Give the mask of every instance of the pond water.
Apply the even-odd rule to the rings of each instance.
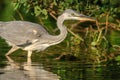
[[[41,61],[36,62],[32,62],[30,57],[29,59],[28,57],[27,61],[20,61],[14,60],[10,57],[6,57],[7,60],[1,62],[4,63],[1,65],[4,65],[0,67],[0,80],[120,80],[120,65],[115,62],[114,61],[107,64],[108,65],[104,65],[86,64],[82,63],[78,61],[56,61],[52,60],[52,61],[41,59]],[[23,57],[19,59],[19,60],[23,58],[25,57]]]

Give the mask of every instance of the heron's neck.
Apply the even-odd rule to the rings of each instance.
[[[52,36],[54,37],[53,43],[52,41],[52,45],[53,45],[57,44],[61,42],[66,38],[67,34],[67,30],[65,26],[66,25],[63,25],[64,20],[63,17],[59,16],[57,20],[57,25],[60,31],[60,34],[56,36]]]

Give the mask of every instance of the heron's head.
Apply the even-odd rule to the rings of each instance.
[[[76,20],[89,21],[94,21],[96,20],[90,17],[79,13],[73,10],[69,9],[68,9],[64,11],[62,15],[65,20]]]

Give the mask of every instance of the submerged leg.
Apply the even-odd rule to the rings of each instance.
[[[6,54],[7,57],[9,55],[20,48],[16,47],[18,46],[12,46],[12,47]]]
[[[26,57],[30,58],[32,54],[32,51],[28,51],[28,56]]]

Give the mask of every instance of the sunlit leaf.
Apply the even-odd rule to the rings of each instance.
[[[43,9],[42,12],[44,15],[47,15],[47,10]]]
[[[39,6],[35,6],[34,9],[35,16],[39,16],[41,12],[41,10]]]
[[[115,59],[118,61],[120,61],[120,56],[117,56]]]

